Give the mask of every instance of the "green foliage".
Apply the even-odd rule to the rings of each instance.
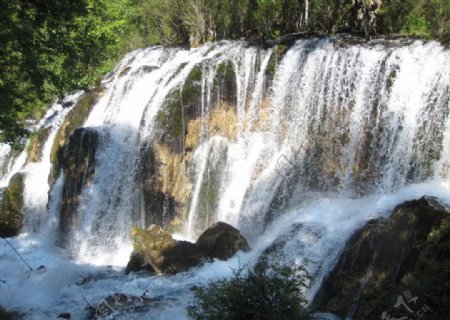
[[[86,0],[78,1],[58,0],[38,1],[0,0],[2,15],[0,22],[0,41],[2,45],[0,52],[0,142],[10,142],[18,144],[19,138],[26,134],[24,120],[29,119],[40,119],[48,103],[68,92],[91,85],[99,72],[105,71],[101,67],[109,57],[113,56],[119,40],[118,34],[125,21],[109,14],[103,1]]]
[[[280,320],[291,319],[295,320],[310,319],[303,292],[308,283],[309,277],[303,267],[295,266],[270,265],[266,262],[261,262],[255,266],[253,270],[245,272],[243,268],[236,270],[231,278],[211,283],[205,287],[201,287],[195,292],[196,301],[188,307],[188,315],[190,319],[201,320],[217,320],[221,319],[238,320]]]
[[[233,1],[211,0],[114,0],[116,8],[120,7],[121,16],[127,21],[123,47],[130,49],[155,44],[188,44],[196,46],[208,41],[214,41],[222,39],[256,38],[273,39],[285,34],[298,32],[327,33],[362,31],[363,24],[356,21],[355,12],[362,6],[369,9],[371,0],[324,0],[320,1],[292,0],[251,0]],[[437,38],[445,42],[449,35],[449,23],[450,5],[448,0],[385,0],[377,13],[377,21],[375,29],[378,33],[401,33]]]
[[[449,43],[450,39],[450,2],[447,0],[387,0],[380,14],[380,30],[384,33],[400,33],[410,35],[415,35],[427,38],[436,38],[445,43]]]
[[[355,13],[361,6],[368,9],[370,0],[332,0],[248,0],[234,1],[212,0],[92,0],[71,1],[67,0],[0,0],[2,11],[0,25],[0,142],[10,142],[16,149],[21,147],[19,139],[27,134],[25,120],[41,118],[48,104],[69,91],[89,87],[114,66],[120,56],[133,49],[157,44],[198,46],[205,42],[223,39],[274,39],[288,33],[305,32],[325,34],[341,32],[367,31],[362,22],[357,20]],[[450,43],[450,0],[385,0],[376,15],[376,24],[370,32],[385,34],[398,33],[436,39],[446,43]]]

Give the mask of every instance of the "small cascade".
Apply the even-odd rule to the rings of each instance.
[[[67,114],[81,96],[83,92],[78,92],[64,98],[61,102],[57,102],[52,105],[46,113],[40,122],[36,124],[33,130],[32,136],[26,144],[27,146],[21,153],[14,157],[14,151],[11,151],[9,147],[2,147],[3,174],[1,181],[1,188],[6,188],[11,180],[16,174],[20,174],[23,178],[22,204],[23,224],[23,232],[35,232],[42,231],[43,227],[47,222],[47,207],[50,187],[49,182],[49,177],[52,165],[50,157],[54,139]]]
[[[60,103],[56,103],[52,106],[44,117],[37,126],[37,132],[45,132],[46,139],[38,156],[37,161],[29,161],[22,171],[25,175],[24,186],[24,231],[31,232],[35,232],[41,229],[43,224],[47,222],[47,208],[50,188],[49,181],[49,177],[52,165],[51,160],[51,153],[55,137],[61,125],[63,124],[65,117],[81,96],[83,92],[81,92],[68,96]]]

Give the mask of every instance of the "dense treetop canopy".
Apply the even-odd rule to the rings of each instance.
[[[349,32],[363,35],[399,33],[437,39],[445,43],[450,40],[450,2],[446,0],[243,0],[237,1],[207,0],[0,0],[2,11],[0,23],[0,141],[17,145],[21,137],[27,135],[25,120],[40,118],[48,103],[68,92],[92,86],[99,77],[110,69],[125,52],[136,48],[157,44],[198,46],[205,42],[223,39],[273,39],[289,33],[301,32],[319,34]]]

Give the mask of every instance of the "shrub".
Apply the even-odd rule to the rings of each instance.
[[[217,281],[198,289],[195,294],[196,300],[188,308],[188,315],[190,319],[199,320],[217,320],[221,319],[234,320],[283,320],[287,319],[298,320],[310,319],[306,300],[302,294],[310,279],[305,269],[299,266],[293,266],[269,265],[264,262],[258,264],[252,269],[245,271],[242,267],[234,272],[231,278]]]

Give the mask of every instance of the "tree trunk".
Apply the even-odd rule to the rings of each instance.
[[[309,0],[304,0],[304,22],[305,28],[308,24],[309,14]]]

